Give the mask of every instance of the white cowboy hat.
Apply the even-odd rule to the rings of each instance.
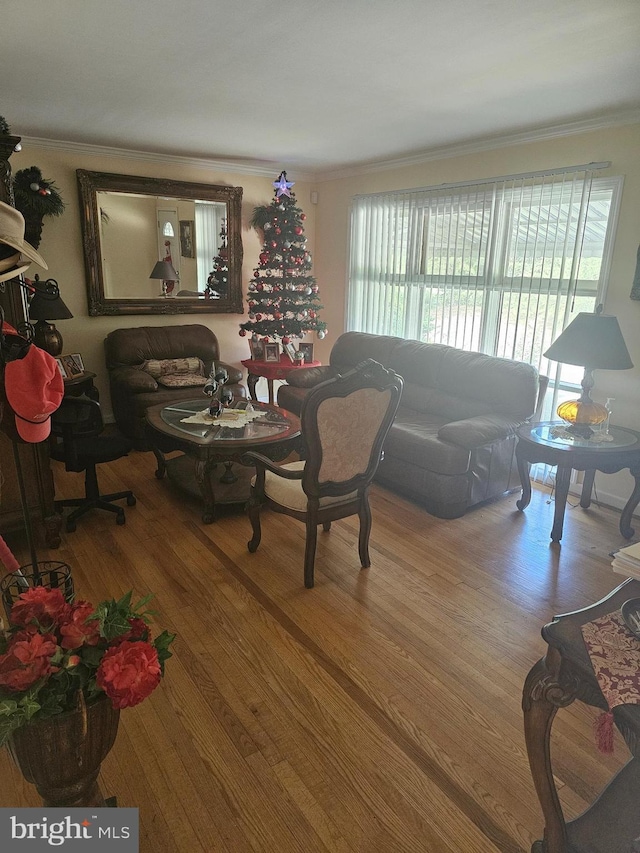
[[[26,271],[30,267],[30,262],[25,264],[20,261],[20,252],[16,252],[10,256],[0,260],[0,283],[14,278]]]
[[[45,269],[48,269],[47,264],[39,253],[24,239],[25,225],[24,219],[21,213],[15,208],[3,202],[0,202],[0,244],[5,244],[17,250],[28,259],[35,262]],[[14,272],[13,276],[20,273]]]

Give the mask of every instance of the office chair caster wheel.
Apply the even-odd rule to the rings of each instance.
[[[76,531],[76,525],[75,521],[67,521],[66,524],[66,532],[70,533]]]
[[[135,496],[131,495],[126,498],[127,507],[128,506],[132,507],[136,505],[136,500]]]
[[[124,525],[126,522],[125,512],[122,510],[116,514],[116,523],[119,525]]]

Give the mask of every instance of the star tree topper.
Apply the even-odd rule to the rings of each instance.
[[[273,182],[273,185],[276,190],[276,197],[279,198],[284,195],[291,197],[290,188],[296,183],[287,181],[286,176],[286,172],[282,171],[279,176],[278,180]]]

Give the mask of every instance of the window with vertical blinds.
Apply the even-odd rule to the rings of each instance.
[[[601,163],[564,170],[499,178],[472,184],[451,185],[354,197],[351,220],[350,263],[347,311],[347,329],[434,342],[528,362],[551,377],[554,391],[548,402],[550,411],[562,384],[580,383],[580,369],[563,369],[542,359],[542,354],[578,311],[591,311],[602,300],[621,179],[597,176],[610,163]]]

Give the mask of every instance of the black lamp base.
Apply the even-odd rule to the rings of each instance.
[[[36,345],[47,352],[54,357],[59,356],[63,350],[63,339],[60,333],[53,324],[45,320],[38,320],[35,325],[35,332],[34,341]]]

